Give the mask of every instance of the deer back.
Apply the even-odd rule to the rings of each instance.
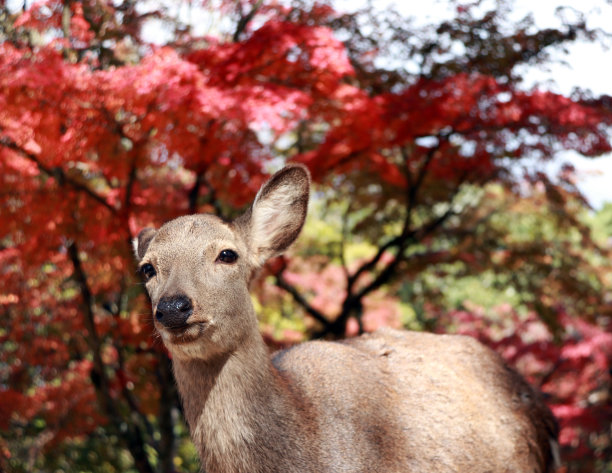
[[[333,447],[324,453],[330,464],[350,457],[354,471],[366,471],[375,459],[376,471],[439,472],[552,472],[555,459],[557,425],[554,418],[538,394],[515,372],[507,367],[498,355],[470,337],[433,334],[382,329],[375,333],[339,342],[309,342],[275,354],[272,363],[303,392],[319,415],[313,416],[322,443]]]

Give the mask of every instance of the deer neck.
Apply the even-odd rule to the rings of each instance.
[[[304,437],[299,431],[306,422],[308,412],[285,380],[271,364],[265,344],[258,333],[232,354],[220,356],[212,360],[185,360],[177,359],[173,361],[178,388],[183,400],[185,415],[191,431],[192,438],[207,472],[241,472],[276,471],[286,460],[287,451],[294,451],[298,455],[309,447],[293,441]],[[262,449],[269,449],[265,456],[261,454]],[[266,466],[257,464],[266,460]]]

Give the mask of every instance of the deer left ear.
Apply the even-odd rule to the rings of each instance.
[[[296,240],[303,226],[307,213],[310,184],[310,176],[308,171],[303,165],[291,165],[284,168],[272,176],[260,189],[250,210],[237,220],[237,224],[243,228],[255,257],[255,265],[262,266],[266,260],[283,252]]]
[[[133,249],[137,260],[140,261],[144,256],[152,240],[157,232],[152,228],[146,228],[141,231],[137,237],[132,240]]]

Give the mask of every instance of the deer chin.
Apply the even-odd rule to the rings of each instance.
[[[202,336],[206,330],[208,324],[202,322],[188,323],[184,326],[177,328],[158,327],[158,330],[163,340],[166,345],[184,345],[191,344],[201,339]]]
[[[206,361],[217,356],[224,351],[211,339],[212,328],[204,323],[191,324],[181,333],[174,333],[167,330],[160,330],[163,342],[173,359],[179,359],[183,361],[201,360]]]

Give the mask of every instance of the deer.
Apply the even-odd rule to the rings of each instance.
[[[261,187],[248,211],[231,222],[209,213],[181,216],[156,229],[144,228],[134,240],[134,249],[151,303],[154,326],[169,353],[189,432],[200,457],[203,471],[210,473],[445,472],[485,473],[492,472],[551,473],[558,462],[557,423],[541,395],[493,351],[468,336],[405,331],[388,328],[341,341],[309,341],[270,354],[261,334],[249,291],[251,281],[269,258],[282,254],[297,239],[306,219],[311,179],[306,168],[295,163],[278,171]]]

